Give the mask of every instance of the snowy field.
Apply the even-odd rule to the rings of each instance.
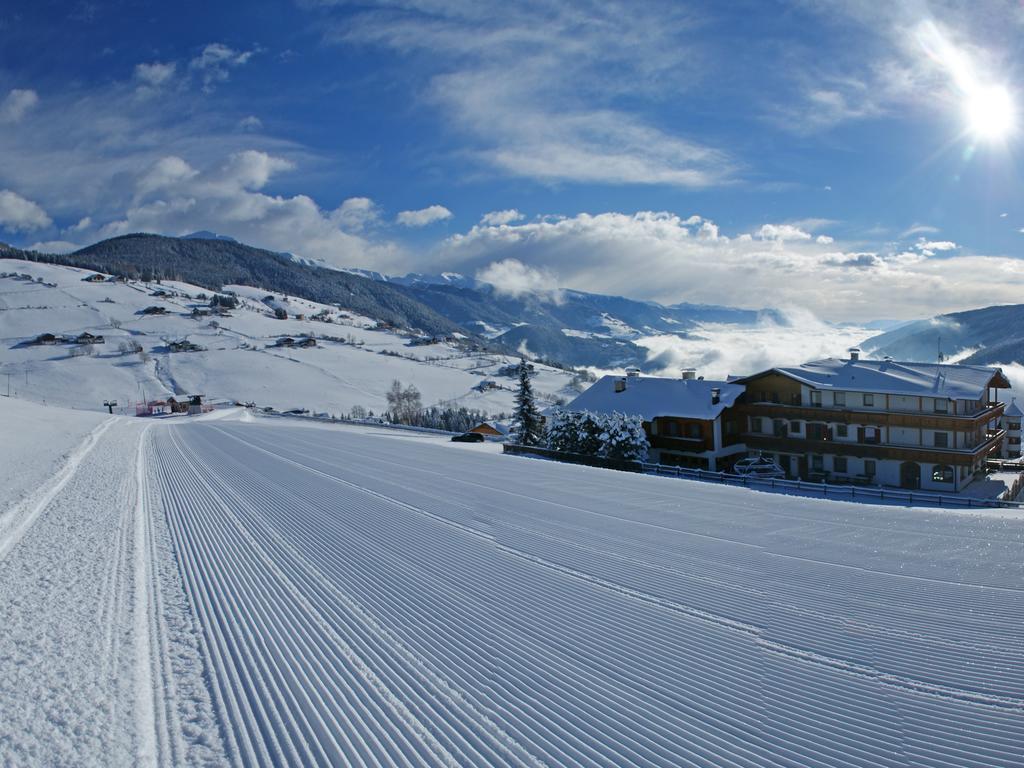
[[[0,765],[401,765],[1024,766],[1024,519],[802,499],[500,455],[490,446],[459,445],[423,435],[229,418],[215,420],[101,423],[72,456],[64,485],[37,499],[38,513],[0,560]]]

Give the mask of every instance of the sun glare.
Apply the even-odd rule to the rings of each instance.
[[[1013,130],[1015,122],[1015,111],[1013,101],[1007,89],[1003,86],[993,85],[994,86],[979,87],[968,96],[965,106],[966,115],[969,131],[978,139],[988,141],[1003,139]]]

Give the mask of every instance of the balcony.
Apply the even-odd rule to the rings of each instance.
[[[955,431],[965,431],[973,427],[980,427],[1001,417],[1005,407],[1003,403],[992,403],[982,410],[970,415],[928,412],[894,411],[825,406],[789,405],[781,403],[757,402],[738,405],[736,409],[741,415],[790,420],[820,421],[844,424],[858,424],[868,426],[904,426]]]
[[[744,433],[744,440],[750,448],[768,451],[803,454],[810,453],[843,455],[875,459],[890,459],[939,463],[966,463],[980,457],[984,457],[999,446],[1005,434],[1005,430],[990,430],[981,444],[969,449],[939,448],[931,446],[918,446],[883,444],[849,441],[803,439],[756,433]]]
[[[701,438],[694,438],[674,437],[659,435],[648,436],[649,445],[654,449],[695,453],[711,450],[711,447]]]

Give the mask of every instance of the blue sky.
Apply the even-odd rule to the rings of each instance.
[[[250,243],[340,265],[396,272],[453,270],[492,277],[513,293],[569,287],[675,302],[681,300],[804,309],[832,321],[912,316],[1021,300],[1024,215],[1016,105],[1020,99],[1024,12],[1018,2],[906,2],[890,9],[866,0],[803,0],[799,2],[580,2],[449,0],[190,2],[5,2],[0,10],[0,240],[62,251],[135,230],[176,235],[207,228]]]

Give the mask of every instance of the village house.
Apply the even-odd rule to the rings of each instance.
[[[501,438],[509,437],[510,427],[504,423],[493,421],[485,421],[471,428],[466,432],[481,434],[486,437]]]
[[[64,342],[64,337],[47,332],[39,335],[32,340],[30,344],[39,345],[53,345]]]
[[[1005,405],[998,400],[998,391],[1011,385],[999,369],[977,366],[895,362],[891,360],[861,360],[859,350],[851,349],[849,359],[825,359],[792,367],[776,368],[736,380],[747,392],[736,410],[743,427],[742,439],[749,451],[774,457],[788,476],[815,481],[861,483],[950,492],[960,491],[984,470],[987,457],[1000,455],[1006,430],[999,426]]]
[[[728,469],[737,459],[746,456],[747,448],[742,442],[740,424],[732,408],[744,391],[743,385],[730,382],[698,379],[692,369],[685,370],[680,378],[643,377],[636,368],[630,368],[625,376],[608,375],[603,377],[561,410],[608,414],[617,413],[640,417],[650,445],[649,460],[656,463],[718,471]]]
[[[88,332],[84,332],[73,338],[72,343],[81,345],[98,344],[105,344],[105,338],[100,335],[94,335]]]
[[[102,282],[106,282],[107,279],[104,275],[96,273],[97,274],[92,274],[82,279],[84,282],[97,283]]]

